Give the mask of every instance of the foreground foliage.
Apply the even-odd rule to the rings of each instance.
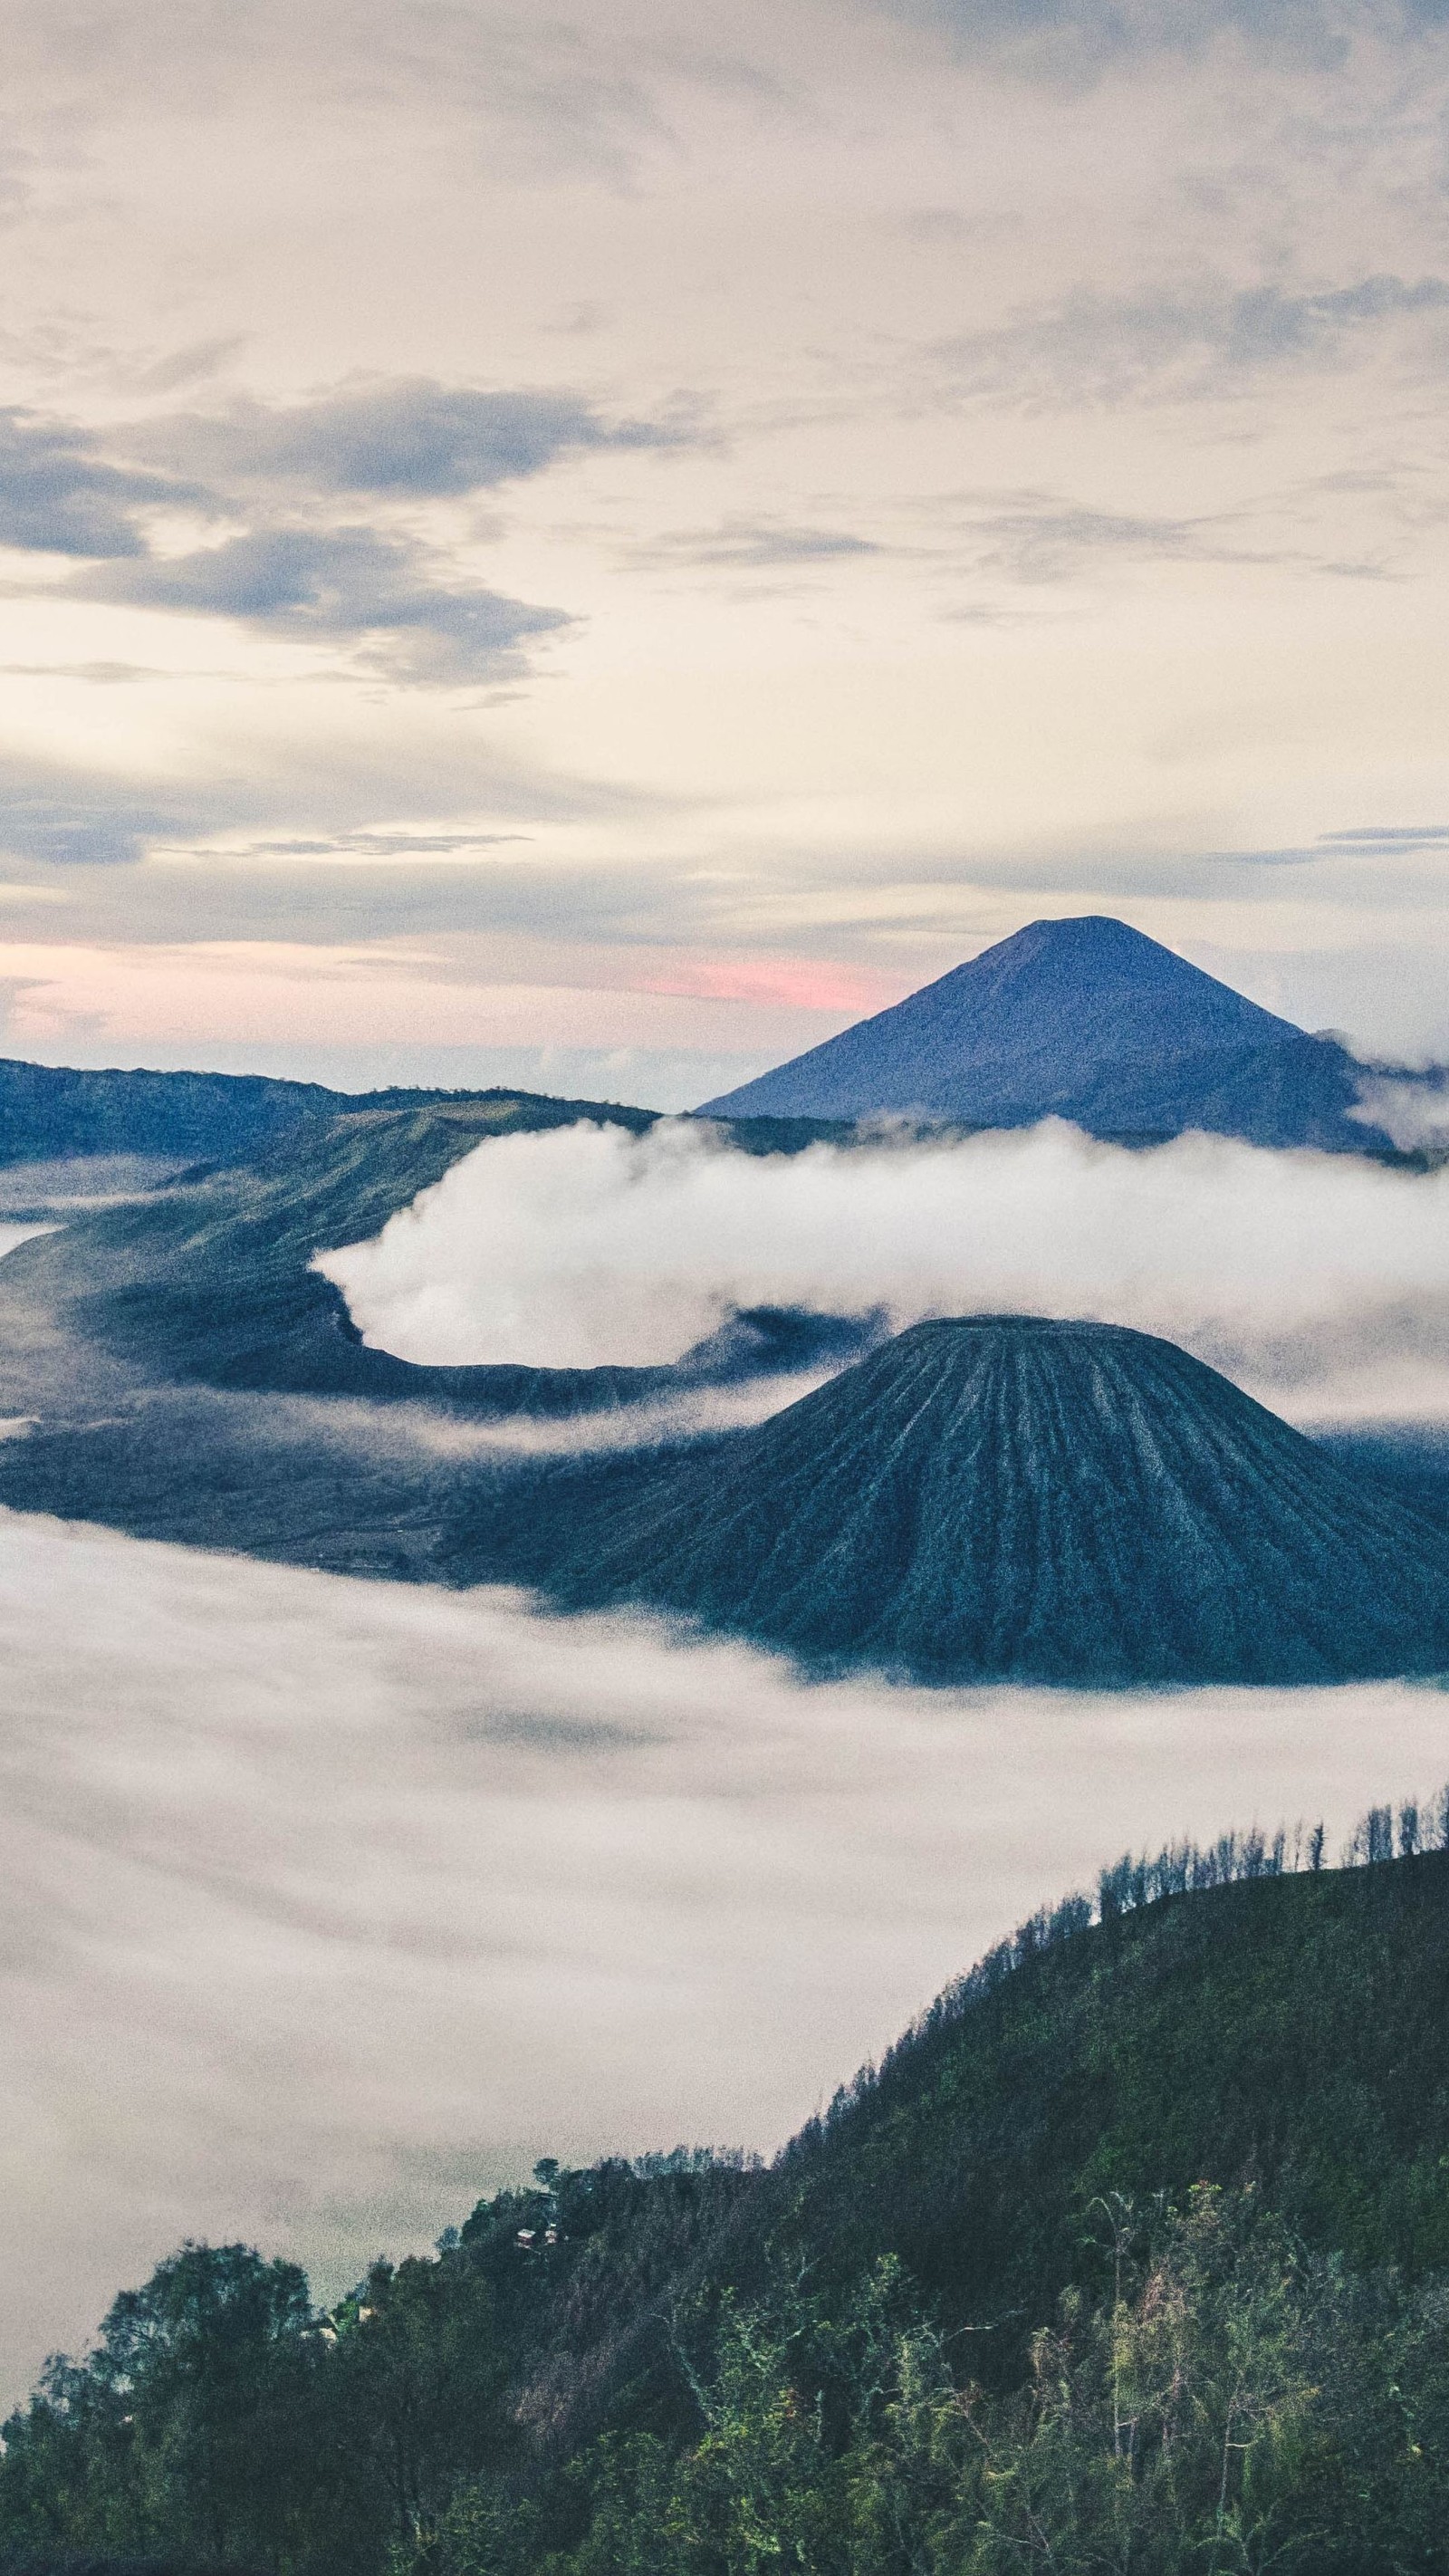
[[[536,2522],[510,2511],[484,2483],[468,2486],[405,2564],[434,2576],[473,2576],[545,2567],[561,2576],[741,2576],[777,2566],[855,2576],[924,2570],[991,2576],[1024,2567],[1158,2571],[1439,2567],[1449,2562],[1449,2296],[1442,2287],[1352,2278],[1335,2260],[1307,2255],[1252,2194],[1200,2187],[1182,2212],[1103,2209],[1113,2250],[1113,2289],[1098,2302],[1071,2291],[1032,2341],[1027,2383],[1006,2397],[986,2397],[888,2261],[831,2310],[796,2282],[767,2308],[725,2310],[711,2374],[694,2382],[701,2423],[697,2438],[674,2456],[652,2435],[605,2441],[580,2465],[587,2524],[575,2546],[551,2552]]]
[[[371,2284],[387,2319],[375,2337],[362,2319],[331,2342],[310,2323],[299,2276],[236,2249],[186,2251],[112,2312],[96,2364],[58,2373],[9,2443],[3,2475],[5,2525],[32,2550],[99,2549],[136,2561],[149,2551],[186,2566],[389,2570],[389,2576],[766,2576],[1001,2576],[1018,2568],[1218,2576],[1242,2570],[1388,2571],[1449,2568],[1449,2285],[1359,2274],[1299,2244],[1253,2190],[1200,2185],[1181,2209],[1103,2202],[1092,2214],[1110,2277],[1099,2296],[1071,2288],[1031,2339],[1023,2383],[992,2394],[973,2375],[972,2338],[946,2335],[889,2257],[837,2299],[821,2296],[802,2272],[757,2305],[731,2299],[676,2321],[676,2357],[694,2420],[683,2440],[644,2428],[605,2433],[543,2484],[519,2483],[485,2316],[451,2314],[435,2268],[413,2264]]]
[[[1321,1834],[1287,1847],[1255,1837],[1108,1870],[1097,1893],[1024,1926],[768,2167],[692,2152],[571,2172],[540,2165],[532,2189],[485,2201],[433,2257],[379,2265],[337,2310],[315,2312],[301,2273],[242,2247],[186,2247],[115,2304],[88,2359],[54,2362],[0,2455],[0,2569],[267,2571],[283,2576],[991,2576],[1006,2571],[1386,2576],[1449,2569],[1449,1856],[1449,1804],[1366,1818],[1350,1870],[1323,1871]]]

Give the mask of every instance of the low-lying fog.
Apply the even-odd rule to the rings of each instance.
[[[0,1514],[3,1984],[8,2240],[3,2387],[20,2391],[49,2347],[82,2342],[110,2296],[188,2232],[294,2251],[334,2294],[379,2250],[426,2243],[484,2191],[550,2152],[569,2158],[700,2140],[771,2147],[994,1937],[1131,1843],[1323,1814],[1334,1845],[1369,1801],[1435,1785],[1449,1770],[1449,1697],[1413,1687],[1112,1698],[802,1686],[783,1665],[737,1646],[689,1644],[639,1621],[544,1621],[514,1597],[351,1582]]]
[[[1089,1316],[1162,1333],[1218,1366],[1291,1419],[1449,1418],[1449,1169],[1429,1177],[1342,1155],[1272,1152],[1200,1134],[1143,1152],[1104,1145],[1056,1123],[1025,1132],[758,1159],[724,1148],[715,1129],[668,1121],[643,1138],[591,1125],[486,1142],[391,1221],[374,1242],[324,1252],[318,1265],[341,1287],[365,1339],[414,1362],[579,1366],[673,1362],[734,1310],[768,1304],[855,1315],[884,1310],[897,1328],[925,1315],[994,1310]]]

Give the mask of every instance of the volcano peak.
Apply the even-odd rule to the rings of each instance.
[[[1035,921],[891,1007],[705,1106],[707,1115],[809,1116],[844,1121],[887,1112],[979,1128],[1012,1128],[1059,1116],[1099,1136],[1162,1137],[1197,1128],[1275,1146],[1304,1145],[1363,1151],[1374,1133],[1348,1114],[1359,1101],[1359,1068],[1339,1042],[1310,1036],[1118,918],[1090,915]]]
[[[685,1454],[635,1460],[612,1471],[605,1493],[553,1514],[534,1578],[572,1606],[636,1601],[836,1665],[864,1661],[917,1678],[1101,1684],[1328,1682],[1449,1666],[1449,1540],[1368,1479],[1360,1480],[1214,1370],[1167,1341],[1115,1323],[1010,1314],[923,1320],[776,1417]]]

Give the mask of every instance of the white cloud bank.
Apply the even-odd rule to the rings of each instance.
[[[1135,1325],[1181,1342],[1296,1416],[1449,1415],[1449,1174],[1407,1174],[1348,1157],[1269,1151],[1198,1135],[1144,1152],[1101,1145],[1064,1126],[861,1153],[820,1146],[794,1158],[752,1158],[723,1148],[712,1131],[679,1121],[639,1139],[593,1125],[484,1143],[369,1242],[319,1256],[368,1341],[415,1362],[582,1366],[673,1361],[738,1307],[769,1303],[856,1314],[883,1307],[897,1327],[929,1314],[1000,1310],[1085,1316]]]
[[[804,1684],[781,1663],[736,1645],[681,1644],[642,1620],[542,1620],[514,1596],[358,1583],[0,1513],[0,2020],[6,2069],[7,2304],[0,2334],[0,2398],[24,2388],[47,2348],[82,2342],[111,2295],[188,2232],[294,2251],[334,2294],[381,2248],[422,2243],[545,2150],[572,2157],[688,2141],[777,2142],[955,1972],[1042,1899],[1087,1882],[1121,1848],[1250,1822],[1325,1818],[1333,1846],[1372,1800],[1430,1788],[1449,1771],[1449,1698],[1427,1687],[1089,1696]]]

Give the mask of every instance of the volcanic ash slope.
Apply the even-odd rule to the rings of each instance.
[[[541,1581],[570,1607],[636,1601],[836,1664],[862,1660],[928,1680],[1016,1679],[1080,1684],[1330,1681],[1449,1669],[1449,1538],[1171,1343],[1123,1327],[988,1316],[920,1324],[772,1420],[673,1461],[656,1458],[558,1513]]]

